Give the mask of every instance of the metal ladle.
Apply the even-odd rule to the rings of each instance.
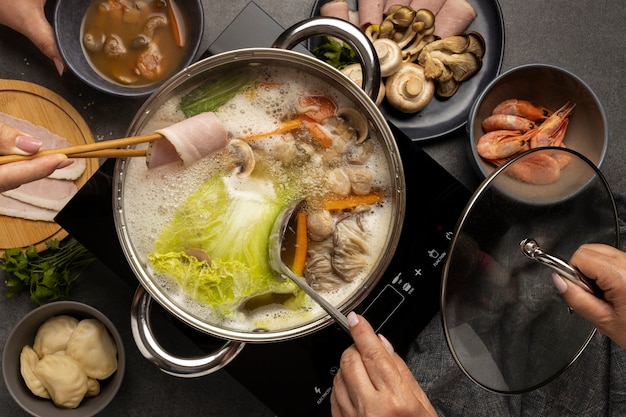
[[[290,279],[294,282],[309,296],[316,302],[350,335],[350,330],[346,316],[310,287],[304,279],[296,275],[285,263],[282,258],[283,254],[282,246],[285,233],[290,220],[296,210],[302,204],[303,200],[299,200],[281,212],[273,225],[269,240],[269,260],[271,268],[283,279]]]
[[[603,292],[594,281],[584,276],[578,269],[559,258],[545,252],[534,239],[528,238],[520,242],[520,251],[529,258],[548,266],[564,277],[585,290],[599,298],[603,298]]]

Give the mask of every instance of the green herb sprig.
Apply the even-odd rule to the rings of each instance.
[[[38,305],[61,299],[67,299],[75,282],[80,274],[79,268],[86,266],[96,259],[89,251],[76,240],[71,240],[64,244],[57,240],[51,240],[46,242],[47,249],[39,253],[32,245],[25,249],[17,248],[7,249],[0,260],[0,267],[6,274],[7,298],[29,290],[31,300]]]
[[[318,58],[338,69],[342,69],[348,65],[359,62],[357,55],[349,45],[340,43],[336,40],[328,36],[324,36],[322,41],[312,49],[313,54]]]

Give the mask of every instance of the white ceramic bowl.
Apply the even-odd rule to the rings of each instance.
[[[470,111],[467,127],[469,136],[469,147],[470,157],[477,172],[485,178],[497,168],[480,157],[476,150],[476,143],[485,132],[481,125],[483,120],[490,115],[495,106],[506,99],[523,99],[539,104],[552,110],[556,110],[568,102],[576,105],[570,116],[570,120],[563,143],[569,148],[579,152],[600,168],[606,153],[608,144],[608,126],[604,110],[596,95],[584,81],[565,69],[545,64],[530,64],[511,69],[494,79],[477,98]]]

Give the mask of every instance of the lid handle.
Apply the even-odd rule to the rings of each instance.
[[[599,298],[603,298],[603,291],[597,285],[594,280],[592,280],[583,275],[577,268],[559,258],[545,252],[534,239],[528,238],[520,242],[520,251],[529,258],[548,266],[567,279]]]

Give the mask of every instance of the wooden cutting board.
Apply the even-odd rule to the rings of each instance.
[[[66,100],[50,90],[32,83],[21,81],[0,79],[0,112],[22,119],[43,127],[76,145],[95,142],[93,136],[88,126],[77,110],[72,107]],[[0,256],[7,249],[17,247],[21,248],[33,245],[40,251],[46,248],[45,241],[52,239],[62,240],[69,234],[54,222],[32,221],[0,215]],[[79,189],[97,171],[99,164],[98,159],[87,159],[85,172],[75,182]]]

